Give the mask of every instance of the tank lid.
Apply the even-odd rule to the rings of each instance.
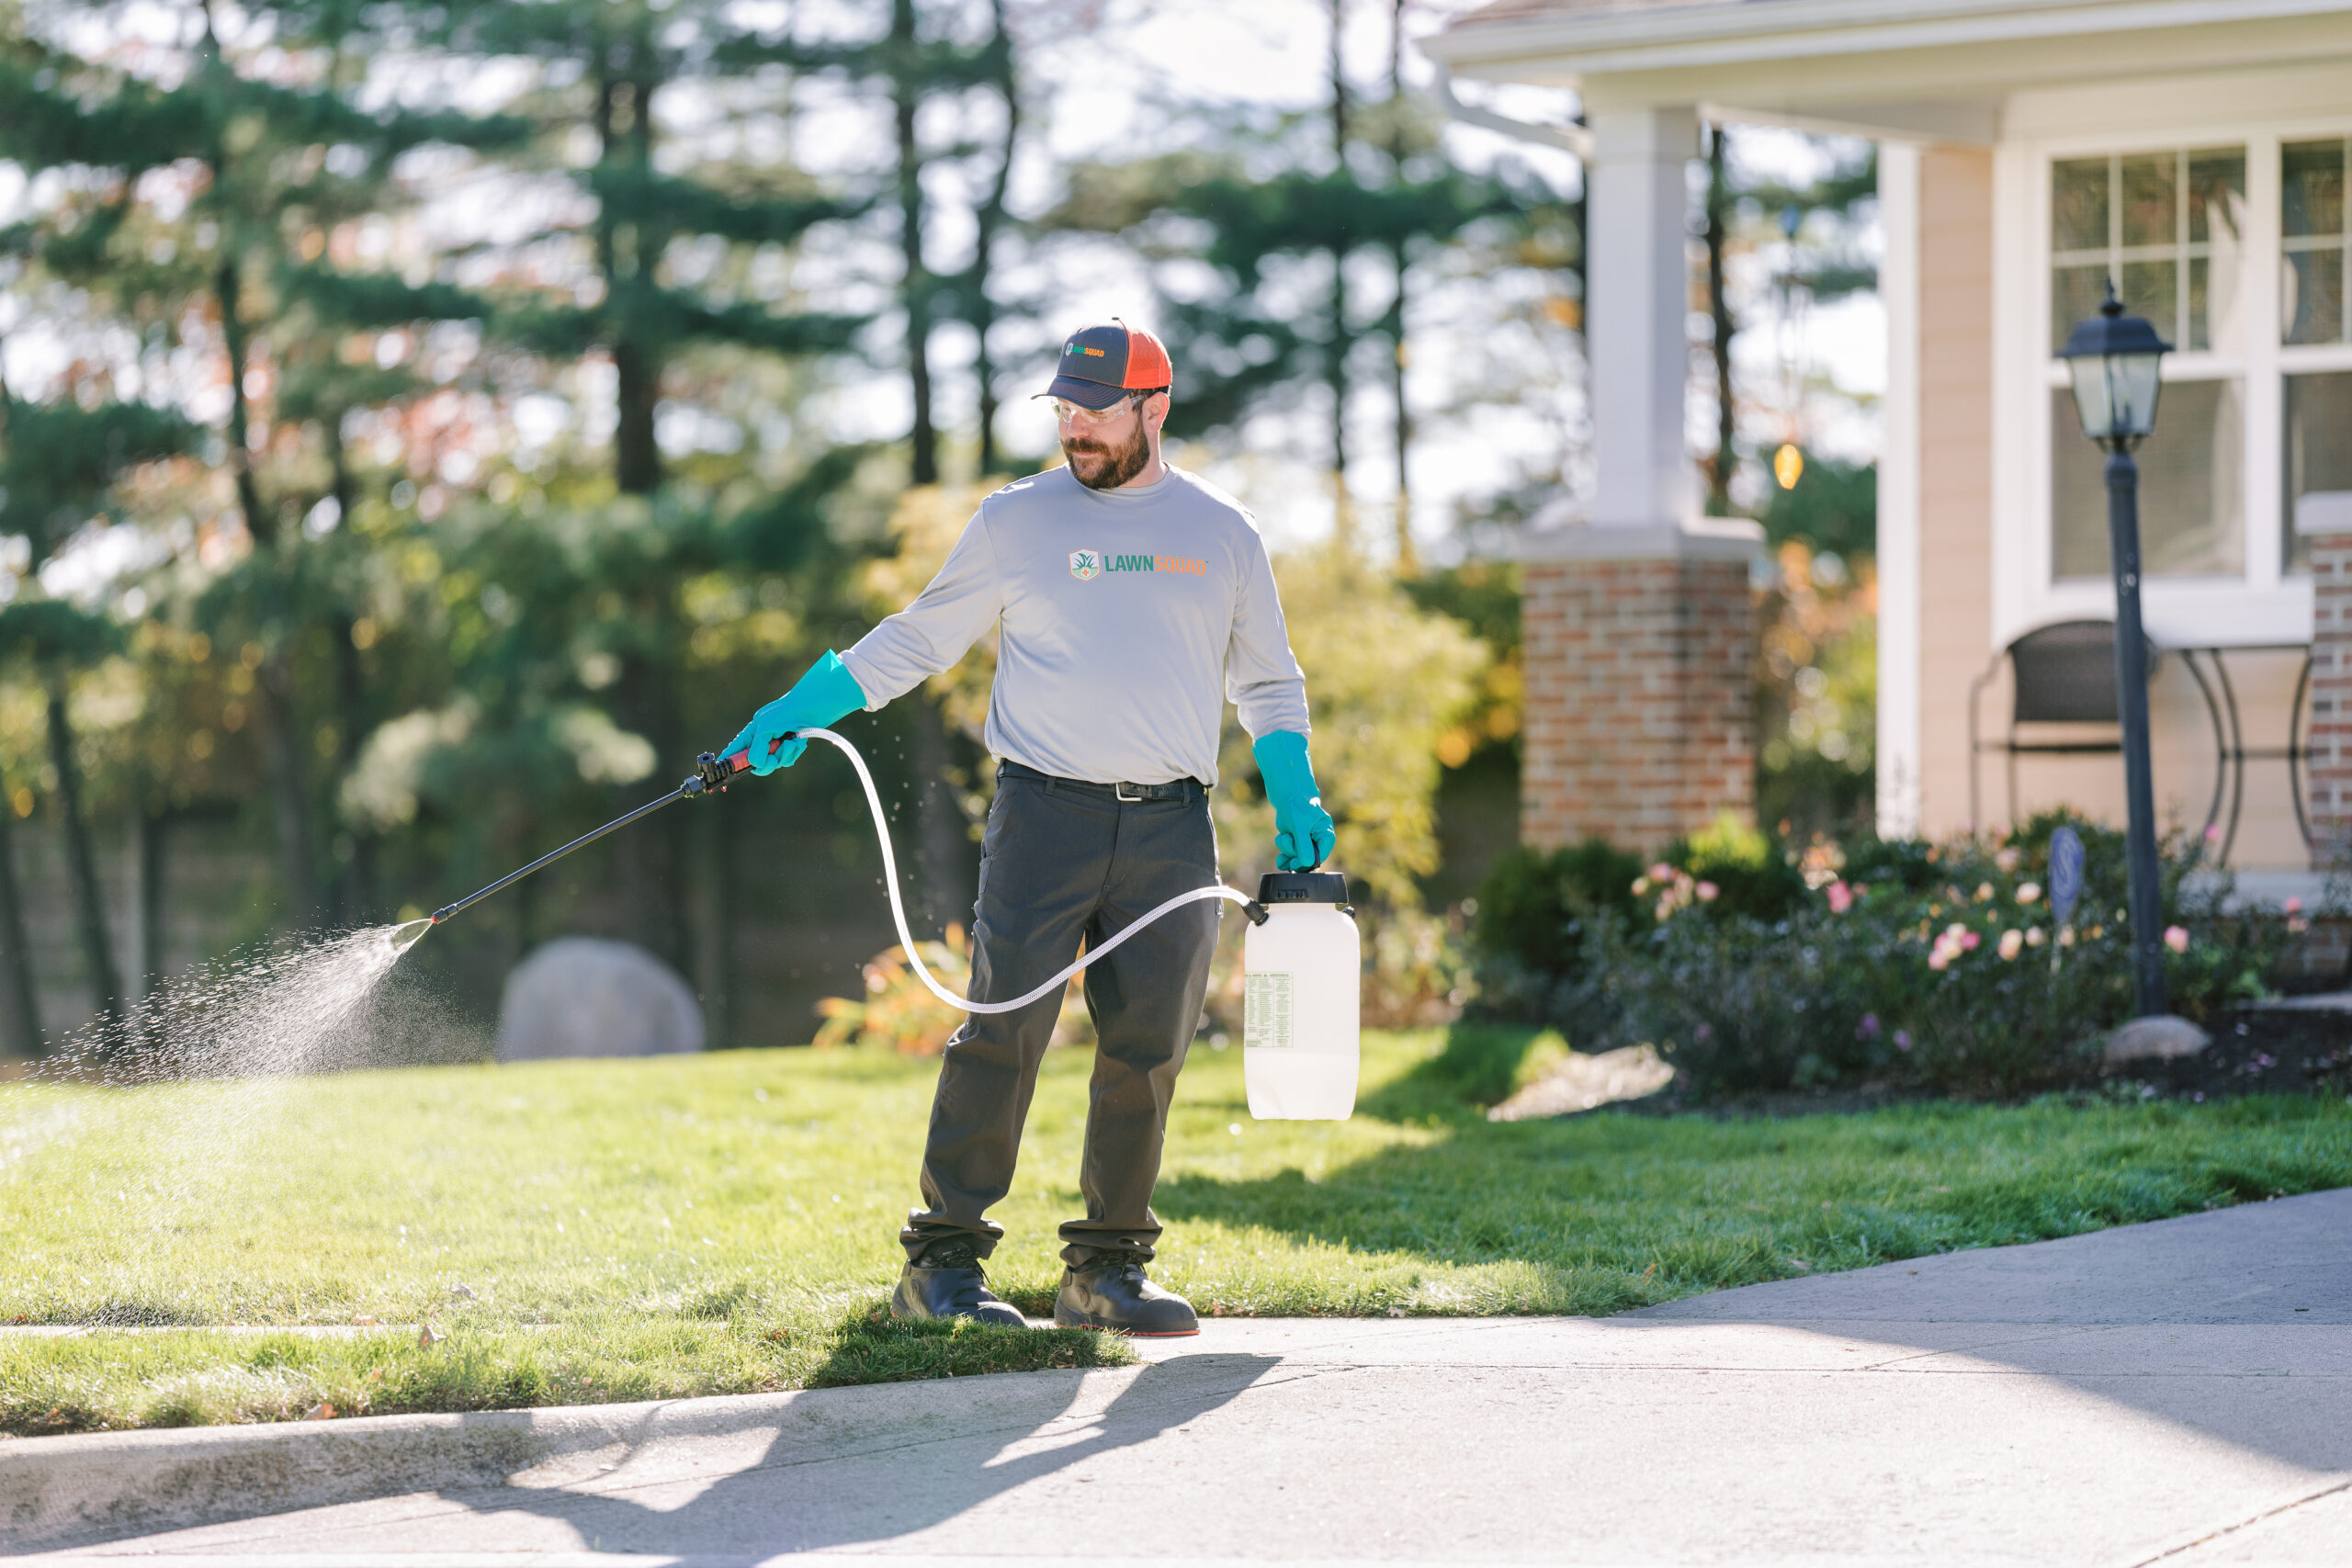
[[[1347,878],[1340,874],[1303,872],[1273,872],[1261,874],[1258,899],[1265,905],[1313,903],[1344,905],[1349,902]]]

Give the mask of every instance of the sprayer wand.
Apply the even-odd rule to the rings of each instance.
[[[476,892],[433,913],[426,924],[436,924],[577,850],[678,800],[723,789],[733,773],[749,768],[748,751],[725,760],[707,751],[698,756],[695,773],[668,794],[646,803],[520,868]]]
[[[965,1012],[996,1014],[1017,1010],[1060,988],[1073,976],[1162,917],[1192,903],[1215,899],[1240,904],[1253,923],[1263,924],[1268,917],[1263,906],[1237,890],[1216,883],[1175,896],[1151,909],[1027,994],[1003,1002],[976,1002],[955,995],[933,977],[922,962],[909,928],[899,888],[893,847],[877,788],[860,754],[846,739],[828,729],[812,727],[778,739],[772,750],[792,739],[826,740],[845,754],[857,775],[870,808],[883,860],[884,882],[900,945],[916,977],[940,1000]],[[706,751],[697,758],[695,772],[675,789],[582,836],[421,920],[411,922],[416,932],[401,944],[405,947],[439,922],[575,851],[676,801],[724,790],[734,777],[752,769],[749,750],[725,758]]]

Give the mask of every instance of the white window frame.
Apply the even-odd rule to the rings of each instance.
[[[2065,127],[1998,145],[1995,171],[1994,379],[1994,629],[1996,647],[2038,626],[2072,618],[2107,618],[2115,614],[2112,584],[2103,580],[2054,580],[2052,506],[2052,433],[2049,394],[2067,380],[2052,355],[2052,165],[2067,159],[2238,146],[2246,152],[2248,221],[2242,308],[2249,337],[2241,355],[2180,352],[2167,356],[2165,378],[2209,378],[2217,371],[2243,377],[2244,577],[2146,578],[2142,590],[2149,634],[2162,646],[2244,647],[2310,642],[2313,604],[2309,576],[2282,572],[2282,376],[2291,372],[2352,370],[2352,343],[2289,346],[2280,342],[2281,143],[2352,135],[2352,116],[2342,112],[2296,118],[2193,118],[2193,108],[2171,124],[2126,130]],[[2035,106],[2040,122],[2074,118],[2044,98]],[[2103,95],[2085,95],[2082,121],[2099,118]]]

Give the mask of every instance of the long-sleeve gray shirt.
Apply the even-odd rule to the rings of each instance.
[[[1159,784],[1188,776],[1214,785],[1224,700],[1230,698],[1252,738],[1276,730],[1309,731],[1302,673],[1291,649],[1267,553],[1254,519],[1236,500],[1172,465],[1161,480],[1143,490],[1091,491],[1062,468],[1014,482],[984,500],[935,578],[912,604],[865,636],[842,657],[874,710],[954,664],[995,624],[1002,629],[985,742],[995,754],[1055,776],[1101,783]]]

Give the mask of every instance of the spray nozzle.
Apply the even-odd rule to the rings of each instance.
[[[738,753],[735,757],[722,758],[713,752],[706,751],[697,756],[695,772],[680,787],[685,795],[697,795],[723,790],[737,773],[748,767],[748,753]]]

